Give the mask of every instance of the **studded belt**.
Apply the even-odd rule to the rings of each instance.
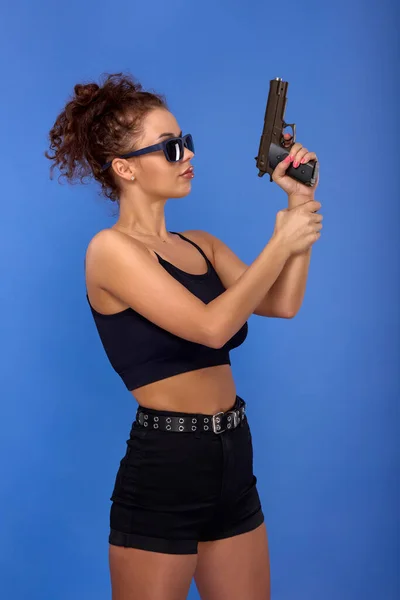
[[[170,413],[164,415],[162,411],[147,411],[145,408],[139,407],[137,413],[135,422],[137,426],[165,431],[180,432],[194,432],[198,431],[219,434],[243,424],[246,418],[245,413],[245,401],[238,397],[234,408],[225,412],[219,412],[213,415],[188,414],[186,413],[181,415]]]

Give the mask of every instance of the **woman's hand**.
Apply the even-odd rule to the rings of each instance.
[[[323,216],[316,213],[321,207],[321,203],[311,200],[302,205],[292,209],[285,209],[281,210],[277,213],[273,237],[286,247],[290,254],[297,254],[307,251],[320,238],[321,234]]]
[[[318,182],[312,187],[302,184],[286,174],[286,171],[291,163],[295,169],[311,160],[317,160],[317,156],[314,152],[310,152],[299,143],[291,144],[292,136],[289,134],[284,134],[284,146],[291,149],[289,155],[285,160],[280,162],[275,169],[272,176],[273,181],[287,193],[289,197],[289,206],[293,207],[314,199],[315,192]]]

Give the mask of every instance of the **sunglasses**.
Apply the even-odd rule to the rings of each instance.
[[[162,150],[164,153],[166,160],[173,163],[178,162],[183,159],[185,148],[194,153],[194,144],[191,134],[187,134],[183,136],[171,138],[158,144],[153,145],[122,155],[118,156],[118,158],[129,158],[143,155]],[[104,171],[110,167],[113,161],[110,161],[103,165],[101,170]]]

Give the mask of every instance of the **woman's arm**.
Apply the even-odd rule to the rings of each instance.
[[[182,338],[216,348],[222,347],[243,325],[274,283],[282,270],[291,252],[275,234],[254,261],[238,278],[231,287],[207,304],[203,302],[172,277],[150,254],[146,247],[140,242],[115,230],[107,229],[100,232],[91,241],[86,252],[86,268],[92,284],[109,292],[149,320],[166,330]]]
[[[305,293],[311,256],[311,248],[300,254],[292,256],[288,259],[281,273],[267,294],[268,298],[267,303],[273,306],[280,307],[287,318],[293,318],[299,311],[303,302]]]
[[[214,266],[217,273],[226,289],[230,288],[242,275],[249,267],[246,263],[241,260],[221,239],[208,232],[200,230],[189,230],[183,232],[184,235],[202,247],[207,253]],[[259,303],[254,307],[253,314],[260,316],[278,318],[291,318],[292,312],[285,302],[278,298],[278,294],[275,294],[273,299],[270,292],[285,270],[287,265],[291,259],[289,258],[286,262],[276,281],[261,299]]]

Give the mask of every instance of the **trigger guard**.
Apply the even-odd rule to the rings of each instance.
[[[284,138],[284,133],[282,129],[282,134],[281,145],[286,148],[290,148],[291,147],[295,144],[296,140],[296,125],[295,123],[291,124],[284,122],[283,123],[283,129],[290,127],[292,130],[292,138],[289,145],[287,145],[287,141]]]

